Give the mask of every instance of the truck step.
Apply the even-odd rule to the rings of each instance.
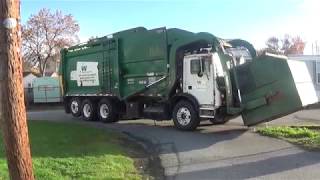
[[[215,116],[205,115],[200,115],[200,118],[206,118],[213,119],[214,117]]]
[[[198,109],[203,110],[211,110],[212,111],[216,109],[213,107],[201,107]]]

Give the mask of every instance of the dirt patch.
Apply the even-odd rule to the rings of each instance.
[[[164,169],[161,165],[161,161],[159,157],[157,149],[149,142],[136,137],[126,132],[123,132],[124,136],[121,138],[119,143],[124,147],[129,156],[134,159],[136,168],[137,168],[143,177],[143,179],[150,179],[161,180],[165,179],[164,173]]]

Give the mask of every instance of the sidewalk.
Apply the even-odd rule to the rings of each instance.
[[[309,125],[313,125],[320,126],[320,108],[318,109],[307,109],[296,112],[275,120],[260,125],[258,126],[273,125],[284,125],[288,126]]]

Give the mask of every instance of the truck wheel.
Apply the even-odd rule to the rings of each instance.
[[[179,101],[175,106],[173,112],[173,120],[174,124],[177,129],[189,131],[194,130],[197,128],[200,122],[200,118],[199,118],[198,114],[193,106],[190,102],[186,101]]]
[[[81,114],[81,102],[80,98],[75,97],[73,98],[69,101],[69,107],[71,114],[75,117],[79,117]]]
[[[116,111],[115,104],[111,101],[105,98],[101,100],[100,101],[98,104],[98,116],[99,120],[105,123],[110,123],[118,121],[119,117],[117,112]]]
[[[81,108],[82,112],[82,117],[83,115],[84,120],[88,121],[92,121],[96,120],[96,107],[91,100],[87,99],[85,99],[82,104]]]

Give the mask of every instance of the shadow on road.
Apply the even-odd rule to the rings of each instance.
[[[209,147],[217,143],[220,143],[234,139],[240,136],[249,130],[246,128],[240,127],[233,127],[223,126],[219,127],[217,126],[210,131],[206,131],[206,129],[199,128],[197,131],[189,132],[184,131],[180,131],[171,126],[157,126],[142,124],[125,124],[121,123],[112,125],[114,127],[124,132],[130,136],[140,141],[148,142],[148,144],[152,144],[158,148],[161,149],[161,153],[169,153],[173,152],[178,153],[201,149]],[[111,125],[107,125],[105,126],[110,127]]]
[[[182,152],[206,148],[213,145],[213,144],[231,140],[240,136],[248,130],[247,128],[237,123],[236,124],[218,125],[208,127],[208,123],[203,123],[197,130],[192,132],[184,131],[180,131],[174,128],[173,125],[168,122],[156,122],[155,126],[152,120],[125,121],[121,121],[118,123],[110,124],[106,124],[98,122],[89,122],[83,121],[66,114],[63,111],[57,110],[53,111],[31,112],[28,115],[28,119],[37,120],[63,121],[65,122],[85,124],[99,128],[105,128],[109,129],[123,132],[140,141],[144,141],[148,143],[163,149],[163,145],[165,149],[171,144],[176,147],[168,148],[171,149],[177,149],[178,152]]]
[[[290,170],[312,165],[320,163],[320,154],[312,152],[299,152],[299,153],[280,156],[275,157],[271,157],[271,158],[258,161],[226,166],[222,167],[207,169],[205,170],[188,172],[179,174],[179,178],[184,179],[240,179],[255,178],[263,176]]]

